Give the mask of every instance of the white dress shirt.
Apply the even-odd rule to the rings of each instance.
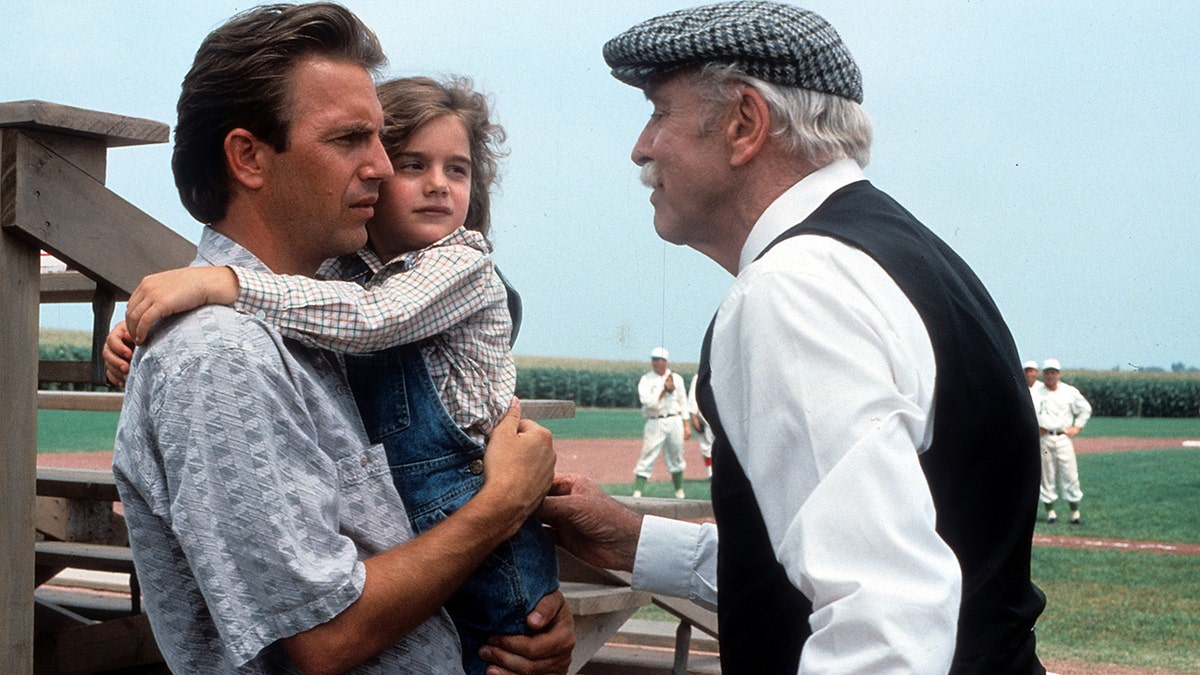
[[[863,251],[822,235],[803,235],[786,240],[755,260],[778,235],[806,218],[837,189],[865,178],[855,162],[844,159],[810,175],[779,197],[760,217],[743,247],[738,276],[717,313],[711,349],[712,385],[723,427],[754,490],[775,552],[791,581],[813,602],[812,633],[801,655],[800,673],[891,672],[946,672],[954,654],[962,575],[954,554],[935,531],[937,514],[917,456],[928,448],[932,433],[932,408],[936,369],[930,337],[914,307],[888,274]],[[705,545],[712,528],[645,518],[634,571],[634,587],[663,593],[686,589],[692,599],[713,601],[706,589],[715,585],[715,559]],[[686,570],[660,560],[658,547],[663,540],[676,543],[693,564]]]

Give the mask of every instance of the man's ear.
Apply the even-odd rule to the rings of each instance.
[[[268,154],[271,148],[246,129],[236,128],[229,132],[225,138],[223,147],[226,161],[232,179],[250,189],[256,189],[262,186],[269,160]]]
[[[760,93],[753,87],[747,85],[742,87],[737,100],[731,108],[726,127],[727,138],[731,148],[731,165],[735,167],[742,166],[759,154],[769,137],[771,123],[769,107]]]

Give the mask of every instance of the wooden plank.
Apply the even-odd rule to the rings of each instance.
[[[58,497],[77,500],[91,500],[112,503],[110,502],[120,501],[112,471],[39,466],[36,469],[36,493],[41,496]]]
[[[97,621],[127,617],[134,613],[131,598],[127,593],[122,595],[115,593],[99,593],[76,590],[53,586],[42,585],[35,592],[35,600],[39,608],[44,604],[54,606],[88,620],[88,625]],[[40,623],[35,626],[35,634],[43,635],[43,628]],[[64,625],[54,630],[72,627]]]
[[[42,390],[37,392],[37,405],[39,409],[103,411],[120,411],[123,403],[124,394],[120,392],[49,391]],[[77,362],[82,364],[82,368],[90,368],[90,362]]]
[[[554,419],[573,418],[575,414],[575,406],[574,401],[568,400],[530,399],[521,401],[522,417],[530,420]]]
[[[38,533],[48,538],[68,542],[83,542],[125,546],[129,544],[123,518],[113,511],[113,501],[80,500],[57,497],[38,496],[35,507],[35,528]]]
[[[108,189],[103,184],[27,133],[9,130],[18,143],[13,156],[16,179],[14,185],[15,212],[11,222],[5,221],[2,225],[18,230],[36,244],[115,293],[131,293],[141,279],[148,274],[189,264],[195,255],[195,246]],[[79,144],[89,143],[88,139],[76,139]]]
[[[0,340],[7,355],[0,390],[0,486],[0,549],[4,562],[0,582],[0,673],[26,673],[32,671],[34,644],[33,586],[28,582],[35,577],[33,545],[34,479],[36,464],[36,406],[34,396],[37,385],[39,263],[41,254],[36,247],[17,237],[6,228],[0,228]],[[16,171],[11,160],[16,154],[15,130],[0,129],[0,226],[16,213],[12,190],[16,183]]]
[[[40,360],[38,364],[38,381],[53,383],[91,383],[92,371],[92,361]]]
[[[676,645],[678,623],[670,621],[635,619],[630,619],[613,635],[608,644],[617,644],[633,646],[649,646],[666,649],[674,649]],[[715,653],[719,651],[719,644],[716,639],[704,634],[692,634],[688,650]]]
[[[74,568],[113,572],[134,573],[131,549],[129,547],[73,542],[40,541],[34,543],[38,567],[65,569]]]
[[[37,100],[20,101],[0,103],[0,127],[12,127],[43,130],[103,140],[105,147],[110,147],[164,143],[168,141],[170,128],[167,124],[151,120],[89,110]]]
[[[81,273],[76,271],[45,273],[40,275],[40,303],[91,303],[96,289],[96,283]],[[128,300],[128,296],[124,294],[117,294],[116,299],[122,301]]]
[[[574,633],[576,642],[575,647],[572,652],[572,663],[568,671],[568,675],[573,675],[578,672],[591,661],[596,652],[602,648],[610,637],[636,610],[630,608],[601,614],[584,615],[575,617]]]
[[[650,603],[650,595],[627,587],[570,582],[562,582],[560,587],[574,615],[578,617],[593,614],[604,614],[629,609],[637,609]]]
[[[712,503],[707,500],[699,500],[656,498],[643,497],[639,498],[617,496],[615,499],[629,508],[643,515],[652,515],[680,520],[713,520]]]

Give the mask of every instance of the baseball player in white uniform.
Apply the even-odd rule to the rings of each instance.
[[[651,371],[643,375],[639,381],[638,390],[642,413],[647,418],[644,427],[642,452],[635,469],[634,497],[641,497],[645,485],[651,475],[654,463],[661,451],[675,488],[675,496],[681,499],[685,497],[683,486],[683,472],[686,466],[683,456],[684,440],[690,436],[690,430],[684,418],[689,410],[683,377],[668,368],[669,354],[665,348],[658,347],[651,351]]]
[[[1055,359],[1046,359],[1042,367],[1043,385],[1040,389],[1031,386],[1041,437],[1042,475],[1040,497],[1045,506],[1047,523],[1057,523],[1057,517],[1054,507],[1059,485],[1071,511],[1070,524],[1083,525],[1078,503],[1082,499],[1076,459],[1071,438],[1080,432],[1091,416],[1092,408],[1086,399],[1075,387],[1060,381],[1060,362]]]

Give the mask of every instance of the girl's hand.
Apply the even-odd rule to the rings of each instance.
[[[238,280],[231,268],[223,267],[193,267],[170,270],[145,277],[135,290],[127,304],[125,324],[136,345],[143,344],[151,328],[161,319],[208,304],[232,305],[236,299],[238,291]]]

